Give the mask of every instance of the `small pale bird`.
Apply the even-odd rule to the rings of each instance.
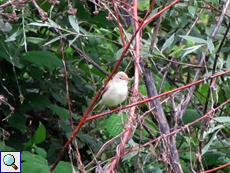
[[[130,79],[125,72],[120,71],[115,75],[113,79],[109,81],[104,90],[101,96],[101,98],[94,108],[94,111],[100,111],[104,106],[113,107],[114,107],[124,102],[127,97],[128,93],[128,87],[127,85]]]

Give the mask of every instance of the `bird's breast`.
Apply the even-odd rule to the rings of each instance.
[[[105,92],[103,96],[102,95],[105,104],[109,106],[116,106],[123,102],[126,98],[128,94],[128,90],[127,83],[118,83],[111,85],[107,91]]]

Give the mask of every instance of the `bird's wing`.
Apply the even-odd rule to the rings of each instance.
[[[93,108],[93,111],[97,112],[101,111],[101,110],[104,106],[104,105],[101,101],[103,94],[107,91],[110,86],[111,88],[112,82],[113,79],[111,79],[107,84],[106,86],[100,95],[98,99],[99,100],[95,105]]]

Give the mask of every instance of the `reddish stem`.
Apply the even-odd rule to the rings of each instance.
[[[138,102],[127,105],[120,108],[118,108],[108,111],[110,112],[105,112],[98,114],[94,116],[88,117],[86,120],[86,122],[96,118],[98,118],[107,114],[115,112],[121,110],[125,109],[141,104],[157,98],[159,98],[173,93],[190,87],[192,86],[203,82],[217,77],[222,76],[226,74],[230,73],[230,70],[228,70],[228,71],[211,76],[207,78],[196,81],[181,87],[177,88],[174,89],[157,95],[153,97],[152,97],[139,101]]]
[[[114,1],[115,0],[112,0],[113,4],[116,17],[119,30],[121,38],[123,45],[123,49],[126,45],[124,37],[122,30],[121,24],[119,18],[117,11],[117,6]]]

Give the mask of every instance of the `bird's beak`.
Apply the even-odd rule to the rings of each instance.
[[[127,76],[126,80],[129,81],[133,78],[128,78]]]

